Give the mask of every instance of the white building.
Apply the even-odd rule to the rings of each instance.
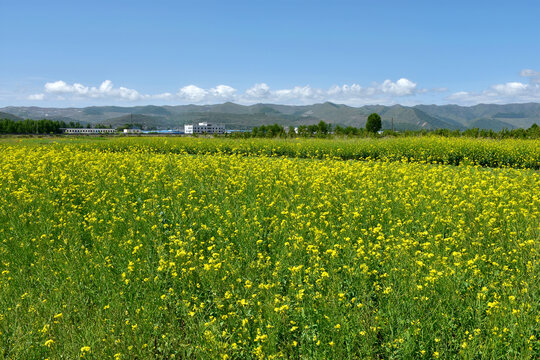
[[[202,122],[197,124],[188,124],[184,125],[184,133],[187,134],[222,134],[226,133],[224,124],[211,124],[206,122]]]
[[[64,134],[80,134],[84,135],[99,134],[112,134],[116,133],[116,129],[103,129],[83,128],[67,128],[65,129],[64,130]]]
[[[124,134],[138,134],[142,133],[142,130],[140,129],[125,129],[123,130]]]

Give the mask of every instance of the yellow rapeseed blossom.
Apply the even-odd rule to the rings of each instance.
[[[255,140],[188,138],[89,139],[85,138],[0,139],[0,330],[0,341],[14,358],[66,357],[127,358],[342,358],[468,358],[483,354],[504,358],[509,347],[526,359],[540,356],[537,338],[539,285],[540,182],[538,141],[497,141],[427,138],[340,140]]]
[[[50,345],[51,347],[53,343],[54,345],[54,340],[50,339],[49,339],[45,341],[44,346],[50,347]]]

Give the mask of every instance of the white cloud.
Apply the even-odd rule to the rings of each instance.
[[[49,82],[45,84],[45,92],[52,94],[62,94],[71,95],[77,98],[107,98],[132,101],[139,100],[145,97],[137,92],[136,90],[124,87],[114,88],[113,83],[109,80],[103,81],[99,87],[90,87],[77,83],[71,85],[61,80],[54,82]]]
[[[32,94],[28,96],[28,100],[39,101],[44,100],[45,96],[45,94],[41,93],[37,94]]]
[[[470,92],[462,91],[454,93],[447,97],[446,100],[456,102],[467,105],[482,103],[500,103],[498,104],[509,103],[540,102],[540,73],[530,69],[525,69],[520,72],[520,76],[528,78],[528,83],[518,82],[509,82],[501,84],[495,84],[484,90],[479,92]]]
[[[191,102],[197,103],[203,101],[207,95],[207,91],[201,88],[194,85],[189,85],[180,89],[178,93],[176,94],[182,99],[187,100]]]
[[[116,88],[111,80],[106,80],[97,86],[91,86],[78,83],[71,84],[61,80],[46,83],[41,93],[23,94],[25,100],[58,102],[85,105],[92,105],[98,103],[112,104],[119,103],[147,103],[200,104],[222,103],[228,101],[244,104],[264,103],[293,104],[310,104],[328,101],[356,106],[371,104],[391,105],[395,104],[412,105],[428,101],[435,103],[455,103],[463,105],[471,105],[481,103],[499,103],[540,102],[540,72],[530,69],[523,69],[520,73],[522,80],[495,84],[480,91],[459,90],[445,97],[442,93],[449,92],[446,87],[421,88],[412,80],[405,78],[395,80],[387,79],[381,82],[362,85],[356,83],[335,85],[328,88],[318,88],[307,85],[273,89],[265,82],[258,83],[242,91],[225,84],[204,88],[193,84],[182,87],[176,92],[166,92],[155,94],[145,94],[133,89],[121,86]]]
[[[76,100],[93,99],[102,99],[110,101],[118,100],[125,101],[138,101],[148,99],[171,99],[175,96],[168,92],[154,95],[145,95],[138,92],[137,90],[124,87],[115,88],[111,80],[104,80],[98,87],[90,86],[86,86],[79,83],[69,84],[61,80],[60,81],[50,82],[46,83],[44,87],[45,93],[32,95],[32,100],[43,100],[49,95],[55,95],[54,99],[59,100],[72,99]]]
[[[55,93],[66,93],[74,91],[74,87],[69,85],[63,81],[55,81],[57,82],[46,83],[45,86],[45,90],[46,92]]]
[[[218,85],[217,87],[210,89],[209,93],[212,97],[221,98],[229,100],[235,99],[236,89],[226,85]]]
[[[103,93],[112,96],[116,96],[122,99],[132,100],[130,101],[138,100],[143,97],[136,90],[130,89],[124,87],[120,87],[120,88],[116,90],[111,88],[109,90],[109,88]]]
[[[357,105],[377,103],[382,104],[391,104],[398,103],[404,97],[410,97],[430,90],[417,88],[417,84],[405,78],[396,81],[386,80],[381,83],[374,83],[366,87],[356,84],[335,85],[327,89],[316,88],[309,85],[277,89],[273,90],[265,83],[258,83],[242,92],[230,86],[222,84],[214,87],[205,89],[193,84],[182,87],[175,94],[168,92],[153,95],[141,93],[134,89],[123,87],[115,87],[111,80],[105,80],[98,86],[88,86],[78,83],[69,84],[62,80],[46,83],[44,87],[44,93],[31,95],[33,100],[57,100],[61,97],[67,100],[84,101],[101,99],[110,103],[115,101],[138,102],[148,100],[166,100],[178,103],[208,104],[229,101],[245,104],[251,104],[259,102],[270,102],[286,104],[309,104],[328,101]]]
[[[189,85],[180,89],[177,94],[180,100],[187,101],[193,103],[210,103],[224,101],[232,101],[236,100],[236,94],[237,90],[229,86],[225,85],[219,85],[213,88],[206,90],[195,85]]]
[[[339,86],[335,85],[331,87],[328,91],[328,95],[334,98],[338,97],[347,96],[364,96],[368,93],[364,94],[362,93],[363,89],[360,85],[355,84],[351,85],[345,85]]]
[[[270,90],[269,86],[265,83],[258,83],[260,84],[255,84],[253,87],[249,88],[245,91],[245,94],[246,98],[254,98],[263,100],[264,99],[268,98],[270,95]]]
[[[113,90],[113,86],[112,81],[108,80],[106,80],[100,85],[99,90],[102,93],[108,93],[112,91]]]
[[[521,94],[527,91],[528,87],[529,86],[520,82],[507,82],[509,83],[493,85],[492,89],[493,89],[495,93],[503,95],[516,95]]]
[[[311,102],[324,101],[325,92],[321,89],[313,88],[308,85],[306,86],[296,86],[290,89],[282,89],[271,92],[275,100],[273,101],[283,102],[285,103],[297,101],[301,103]]]
[[[162,99],[166,100],[167,99],[171,99],[173,98],[173,94],[168,92],[160,94],[159,94],[152,96],[156,99]]]
[[[400,78],[397,82],[393,82],[389,80],[385,80],[381,86],[382,92],[400,96],[405,96],[414,94],[416,87],[416,83],[413,82],[405,78]]]
[[[468,92],[464,91],[459,91],[461,92],[457,92],[449,96],[448,98],[457,98],[455,99],[464,98],[472,95]]]
[[[239,99],[240,103],[267,102],[272,102],[288,104],[309,104],[319,102],[329,101],[354,105],[359,105],[376,103],[383,104],[393,104],[399,102],[404,97],[408,97],[413,96],[419,93],[430,91],[426,89],[418,89],[417,84],[407,79],[403,78],[396,81],[387,80],[379,84],[375,83],[367,87],[363,87],[358,84],[354,84],[334,85],[327,89],[314,88],[308,85],[304,86],[298,86],[288,89],[283,89],[271,90],[266,83],[257,84],[246,90]]]

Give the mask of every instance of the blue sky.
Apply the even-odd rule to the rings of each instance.
[[[0,7],[0,105],[55,106],[170,104],[238,102],[247,104],[260,102],[292,104],[307,104],[328,101],[352,105],[381,104],[455,103],[465,105],[481,103],[540,102],[540,3],[536,1],[293,1],[22,1],[0,0]]]

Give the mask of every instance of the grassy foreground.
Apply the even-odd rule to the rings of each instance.
[[[540,354],[540,286],[539,282],[540,176],[538,171],[399,162],[298,159],[224,154],[188,155],[169,152],[170,140],[136,140],[155,142],[148,149],[122,145],[129,140],[71,141],[54,144],[15,145],[10,140],[0,148],[0,357],[17,359],[60,358],[128,359],[163,358],[477,358],[538,358]],[[204,145],[212,140],[191,139]]]

